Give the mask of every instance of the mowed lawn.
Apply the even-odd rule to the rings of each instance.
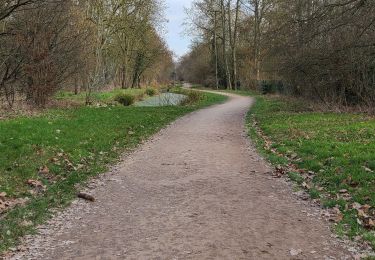
[[[258,144],[258,146],[275,165],[280,164],[292,163],[298,165],[298,168],[315,172],[314,178],[308,184],[308,191],[313,198],[320,198],[324,207],[338,207],[343,214],[343,220],[336,226],[339,233],[353,237],[361,235],[375,247],[375,236],[374,227],[365,227],[363,214],[375,220],[375,117],[364,114],[334,113],[326,113],[310,111],[304,102],[273,96],[257,96],[257,102],[250,112],[248,118],[250,134]],[[278,156],[271,152],[264,149],[264,141],[256,132],[252,126],[255,119],[259,127],[272,142],[272,147],[285,156]],[[295,172],[290,172],[288,176],[300,183],[307,181]],[[357,208],[362,205],[361,213]]]
[[[61,109],[51,110],[38,117],[22,118],[0,121],[0,193],[5,192],[7,201],[19,198],[28,198],[26,205],[17,207],[0,217],[0,252],[15,244],[17,238],[34,230],[35,225],[41,223],[50,216],[50,209],[65,206],[76,196],[78,183],[82,183],[90,177],[106,171],[108,166],[116,162],[124,151],[131,149],[177,118],[196,109],[225,101],[226,97],[213,94],[203,94],[201,100],[190,106],[158,107],[126,107],[120,106],[94,107],[80,107],[76,109]]]

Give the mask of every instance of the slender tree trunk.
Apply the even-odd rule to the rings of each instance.
[[[259,74],[259,50],[259,36],[260,26],[259,18],[260,20],[259,13],[259,0],[255,0],[254,3],[254,70],[256,78],[257,83],[258,83],[260,79]]]
[[[123,78],[123,86],[121,87],[126,88],[128,87],[128,76],[129,78],[128,73],[129,75],[128,70],[129,52],[130,46],[130,42],[128,39],[126,42],[126,48],[124,60],[124,72],[125,74]]]
[[[124,64],[121,68],[121,87],[122,89],[126,89],[126,68]]]
[[[230,67],[229,73],[231,76],[231,84],[233,87],[233,81],[232,83],[233,75],[233,55],[233,43],[232,26],[232,21],[231,4],[231,0],[228,0],[227,5],[228,24],[229,45],[230,49],[230,55],[231,59],[232,60],[228,61],[228,65],[230,63],[231,65],[231,69]],[[229,68],[229,65],[228,66]]]
[[[231,78],[230,74],[229,69],[226,47],[226,13],[225,9],[226,9],[225,5],[224,0],[221,0],[221,4],[222,22],[222,28],[223,52],[223,56],[225,67],[226,73],[227,89],[232,89],[231,82]]]
[[[238,86],[237,81],[238,83],[237,74],[237,38],[238,24],[239,12],[240,4],[240,0],[237,0],[236,5],[235,17],[234,26],[234,31],[233,40],[232,49],[233,75],[234,88],[237,90]]]
[[[77,95],[78,95],[79,89],[77,76],[75,76],[74,79],[74,94]]]
[[[218,11],[214,10],[214,43],[215,61],[215,73],[216,89],[219,89],[218,69],[218,56],[217,39],[217,12]]]

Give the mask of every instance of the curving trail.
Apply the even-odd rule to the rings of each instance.
[[[270,178],[268,166],[257,154],[248,142],[244,127],[244,116],[253,102],[251,98],[230,95],[230,100],[224,104],[197,111],[178,120],[136,151],[125,158],[117,170],[100,178],[91,192],[98,200],[93,203],[77,201],[69,208],[40,229],[40,235],[28,237],[24,243],[26,250],[12,257],[14,259],[353,259],[350,255],[332,235],[327,224],[319,218],[319,212],[296,199],[289,184],[283,180]]]

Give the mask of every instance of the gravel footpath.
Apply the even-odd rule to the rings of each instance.
[[[13,254],[9,259],[227,259],[353,259],[350,253],[330,231],[328,223],[321,219],[319,210],[296,198],[289,183],[282,179],[275,179],[267,173],[272,170],[249,143],[244,126],[244,117],[253,102],[251,98],[227,94],[231,97],[228,102],[195,112],[178,120],[132,153],[124,157],[123,161],[110,172],[91,182],[88,192],[97,198],[95,202],[77,200],[67,209],[39,228],[38,235],[25,237],[19,251]]]

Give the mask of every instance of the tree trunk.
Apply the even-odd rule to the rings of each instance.
[[[215,61],[215,73],[216,89],[219,89],[218,69],[218,56],[217,39],[217,12],[218,11],[214,10],[214,43]]]
[[[237,81],[238,83],[237,74],[237,38],[238,24],[239,12],[240,4],[240,0],[237,0],[236,5],[235,17],[234,26],[233,42],[232,47],[232,59],[233,65],[232,63],[233,69],[233,75],[234,89],[237,90],[238,86]]]
[[[231,78],[229,70],[227,54],[226,47],[226,13],[225,9],[226,9],[224,2],[224,0],[221,0],[221,10],[222,18],[222,28],[223,52],[223,58],[225,66],[226,74],[227,89],[232,89],[231,82]]]
[[[260,80],[260,42],[261,38],[260,29],[261,21],[260,4],[260,0],[255,0],[253,4],[254,6],[254,74],[256,77],[257,84]]]
[[[121,69],[121,87],[122,89],[126,89],[126,69],[124,64]]]
[[[77,76],[75,76],[74,79],[74,94],[77,95],[78,95],[79,89]]]

